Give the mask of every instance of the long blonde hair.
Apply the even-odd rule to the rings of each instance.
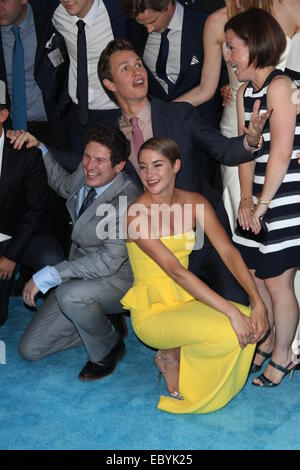
[[[273,4],[273,0],[239,0],[240,6],[240,8],[237,8],[236,3],[234,0],[225,0],[226,5],[227,9],[227,15],[228,19],[229,19],[239,13],[253,7],[258,8],[260,8],[271,13],[272,13]]]

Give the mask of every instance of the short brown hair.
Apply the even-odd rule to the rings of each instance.
[[[169,160],[172,166],[174,165],[176,160],[181,160],[179,147],[175,141],[167,137],[153,137],[144,142],[139,151],[138,156],[138,161],[140,155],[142,151],[146,149],[150,149],[156,151]]]
[[[106,88],[104,84],[104,79],[109,79],[107,80],[113,81],[111,73],[110,59],[112,54],[119,51],[131,51],[135,52],[133,45],[129,41],[125,39],[116,39],[109,42],[101,54],[98,62],[98,66],[97,70],[99,79],[103,88],[111,100],[118,104],[116,99],[114,93]]]
[[[167,9],[170,3],[175,4],[175,0],[122,0],[123,8],[124,13],[126,17],[131,18],[136,18],[139,14],[144,12],[145,10],[150,9],[155,11],[160,12]]]
[[[286,47],[286,37],[281,27],[275,18],[268,12],[258,8],[251,8],[231,18],[225,25],[225,32],[230,29],[246,43],[249,49],[249,65],[253,64],[257,68],[262,68],[270,66],[275,66],[279,63],[280,58]]]

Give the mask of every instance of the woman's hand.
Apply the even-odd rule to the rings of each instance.
[[[254,204],[251,196],[248,198],[242,198],[239,205],[238,214],[238,220],[240,224],[243,228],[248,230],[250,229],[254,208]]]
[[[7,138],[11,141],[10,142],[13,146],[13,148],[19,150],[26,144],[26,148],[31,148],[36,146],[38,147],[40,143],[38,139],[33,135],[28,132],[26,132],[23,130],[8,130],[6,133]]]
[[[260,232],[261,228],[260,217],[263,217],[266,212],[268,208],[268,205],[266,204],[257,204],[253,212],[251,220],[251,224],[250,226],[253,233],[257,234]]]
[[[254,335],[253,339],[250,343],[255,343],[262,339],[267,333],[270,327],[269,325],[266,306],[262,303],[257,303],[259,304],[254,305],[251,311],[250,320],[251,320],[254,331]]]
[[[255,335],[253,325],[249,317],[248,317],[242,313],[237,309],[230,319],[232,327],[236,334],[241,348],[244,348],[247,344],[252,343]]]
[[[220,93],[223,99],[222,106],[224,107],[231,102],[232,98],[233,97],[231,88],[229,84],[225,84],[227,85],[223,85],[220,89]]]

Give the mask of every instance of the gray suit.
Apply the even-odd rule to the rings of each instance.
[[[55,266],[62,280],[62,284],[51,293],[36,314],[24,333],[19,346],[21,356],[30,360],[36,360],[83,342],[88,352],[89,358],[93,363],[101,360],[113,347],[120,338],[105,314],[121,313],[120,300],[132,284],[133,278],[124,239],[120,239],[119,230],[122,225],[122,218],[126,209],[126,205],[120,207],[120,196],[126,197],[129,205],[136,198],[140,191],[123,171],[112,183],[88,208],[76,221],[76,199],[78,191],[86,183],[81,163],[73,174],[67,173],[48,153],[43,157],[47,171],[49,184],[58,194],[67,199],[67,207],[73,220],[72,244],[68,261],[64,261]],[[116,224],[107,224],[108,219],[105,204],[109,204]],[[100,229],[109,236],[99,238]]]

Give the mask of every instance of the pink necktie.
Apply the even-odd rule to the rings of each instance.
[[[132,141],[135,153],[137,157],[140,148],[144,142],[144,140],[142,132],[138,125],[138,119],[137,117],[133,117],[131,118],[132,130]]]

